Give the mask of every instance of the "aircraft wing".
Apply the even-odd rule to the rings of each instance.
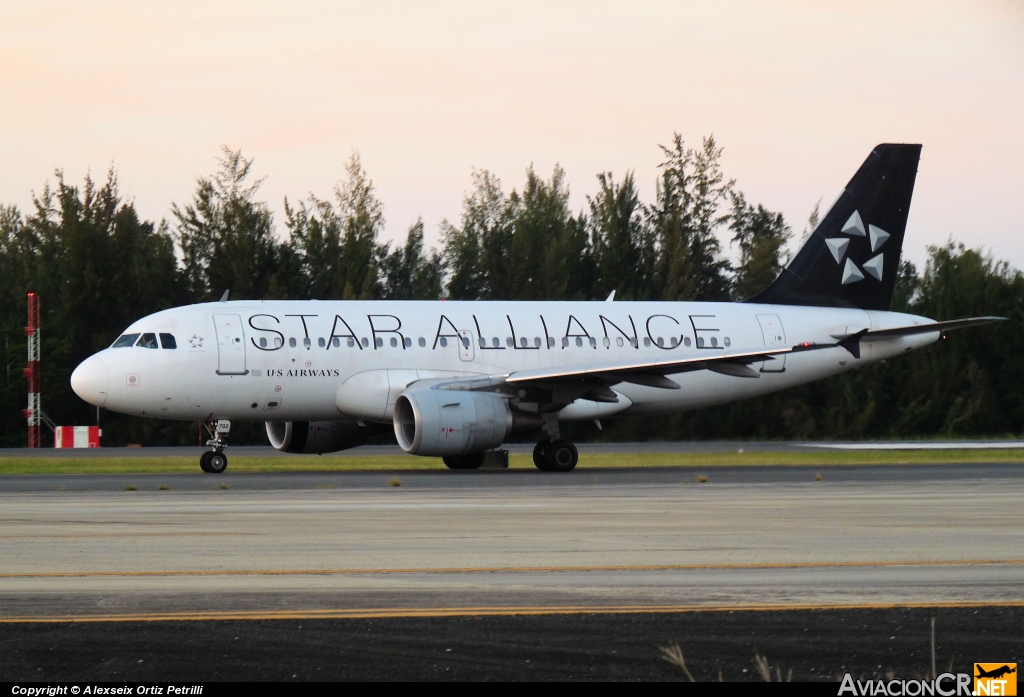
[[[707,370],[737,377],[759,377],[759,373],[748,366],[752,363],[767,360],[774,360],[776,356],[802,351],[831,347],[835,345],[800,344],[792,347],[773,348],[749,352],[726,353],[659,361],[621,362],[599,363],[568,367],[518,371],[503,377],[508,385],[520,385],[555,382],[592,381],[608,385],[625,382],[669,389],[679,389],[679,385],[664,376],[670,374],[700,370]]]
[[[1005,320],[1001,317],[978,317],[876,330],[863,330],[849,334],[832,335],[834,343],[803,343],[791,346],[733,353],[708,349],[706,355],[667,360],[624,362],[602,362],[572,366],[525,370],[488,378],[447,382],[447,389],[491,390],[500,385],[509,388],[533,388],[550,389],[562,385],[562,399],[554,400],[568,403],[578,396],[595,401],[617,402],[616,394],[608,387],[623,382],[667,389],[680,389],[679,385],[665,376],[691,371],[704,370],[741,378],[758,378],[761,374],[749,366],[753,363],[774,360],[779,356],[807,351],[842,347],[859,359],[861,342],[901,336],[947,331]]]

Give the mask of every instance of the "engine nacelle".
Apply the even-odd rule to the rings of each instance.
[[[542,421],[539,415],[512,410],[501,396],[493,393],[425,388],[406,391],[395,400],[393,415],[394,430],[398,443],[406,453],[428,456],[455,456],[483,451],[500,445],[512,433],[526,432],[541,429]]]
[[[266,422],[267,434],[271,444],[276,449],[285,452],[315,454],[334,452],[365,444],[367,439],[367,429],[360,427],[353,419],[344,421],[298,422]]]

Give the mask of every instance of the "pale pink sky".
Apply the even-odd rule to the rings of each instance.
[[[384,203],[388,238],[403,237],[407,226],[422,214],[431,240],[442,216],[457,221],[472,167],[491,169],[508,187],[520,187],[530,162],[546,177],[557,161],[566,169],[576,209],[582,207],[599,171],[635,169],[645,200],[651,200],[661,144],[677,130],[692,144],[711,131],[725,148],[725,168],[751,200],[783,212],[798,234],[814,201],[830,202],[877,142],[923,142],[924,149],[904,255],[920,263],[926,244],[942,243],[950,236],[1024,267],[1024,3],[1009,0],[844,2],[781,0],[694,2],[264,2],[75,2],[7,2],[0,5],[0,202],[24,207],[58,167],[73,181],[116,165],[125,192],[148,219],[169,216],[170,202],[188,200],[197,176],[212,173],[220,144],[242,149],[266,180],[263,193],[279,214],[283,196],[328,195],[350,153],[358,149]]]

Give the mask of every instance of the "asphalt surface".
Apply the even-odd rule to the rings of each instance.
[[[1019,608],[985,608],[691,613],[522,617],[481,617],[76,624],[24,624],[0,626],[0,681],[127,681],[174,680],[179,682],[236,681],[416,680],[688,680],[682,669],[662,659],[661,648],[677,644],[695,681],[761,681],[754,652],[766,658],[773,679],[840,681],[846,671],[859,679],[919,679],[931,676],[931,618],[936,620],[935,649],[937,671],[972,672],[972,662],[1024,662],[1020,635],[1024,612]],[[833,696],[838,686],[827,688]]]
[[[681,679],[683,674],[660,658],[659,648],[677,640],[699,679],[755,678],[754,648],[797,679],[832,678],[845,666],[864,675],[910,671],[923,676],[929,617],[940,617],[940,661],[1012,661],[1020,654],[1024,596],[1024,467],[1004,464],[852,467],[714,467],[701,483],[694,468],[584,470],[562,475],[526,471],[181,475],[34,475],[0,477],[0,676],[9,679],[293,679],[556,679]]]
[[[579,443],[578,447],[580,454],[691,453],[712,453],[735,452],[741,449],[747,452],[805,452],[809,450],[851,450],[1008,449],[1024,448],[1024,440],[983,441],[888,441],[866,442],[808,442],[685,441],[681,442],[657,441],[630,443]],[[90,458],[129,457],[133,458],[183,456],[199,457],[207,448],[193,446],[189,447],[149,447],[139,448],[107,447],[91,449],[17,448],[0,448],[0,457]],[[403,451],[396,445],[368,445],[347,450],[340,454],[348,456],[364,456],[403,455]],[[240,456],[295,457],[295,455],[280,452],[268,446],[230,446],[228,452]],[[505,444],[501,446],[513,453],[532,453],[533,443]]]

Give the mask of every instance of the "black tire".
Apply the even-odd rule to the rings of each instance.
[[[546,471],[561,472],[568,472],[575,468],[578,462],[578,452],[576,447],[572,442],[565,440],[556,440],[545,447],[544,457],[546,466]]]
[[[547,464],[545,458],[545,451],[550,442],[550,441],[546,439],[537,443],[533,452],[533,462],[538,469],[542,471],[547,471]]]
[[[208,464],[209,457],[212,453],[211,451],[207,451],[201,454],[200,460],[200,464],[201,470],[205,473],[211,473]]]
[[[449,469],[458,470],[467,470],[480,468],[483,464],[485,456],[483,452],[457,456],[447,456],[442,458],[444,463]]]
[[[226,454],[221,451],[212,451],[207,459],[207,471],[214,474],[218,474],[222,473],[227,469],[228,461]]]

